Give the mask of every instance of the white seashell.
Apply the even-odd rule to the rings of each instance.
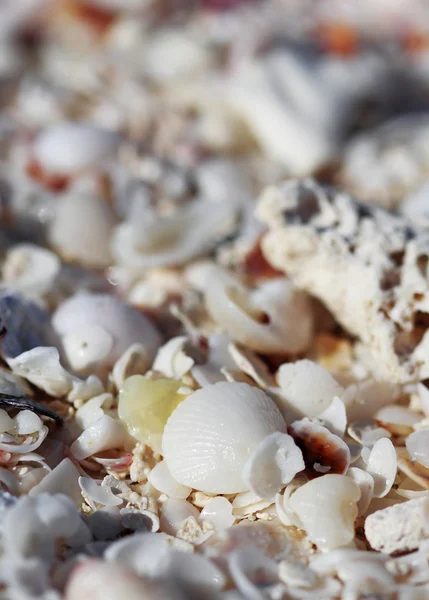
[[[96,325],[78,329],[64,336],[62,340],[63,347],[72,369],[77,372],[83,371],[101,362],[107,358],[112,351],[114,344],[114,340],[112,335],[102,327]]]
[[[354,538],[354,522],[358,513],[357,503],[360,497],[360,490],[358,485],[349,477],[342,475],[328,474],[311,481],[298,488],[290,497],[288,503],[289,508],[293,511],[300,521],[310,540],[317,545],[319,549],[324,550],[332,549],[347,545]]]
[[[374,479],[370,474],[362,469],[356,467],[352,467],[347,471],[347,475],[352,478],[359,487],[361,493],[359,501],[357,502],[358,516],[364,515],[372,499],[374,491]]]
[[[254,195],[252,190],[250,177],[248,172],[243,168],[243,164],[230,159],[220,158],[206,160],[197,167],[195,175],[200,194],[204,198],[216,202],[232,202],[239,208],[247,208]]]
[[[53,217],[49,225],[48,236],[51,244],[63,258],[69,261],[78,261],[87,267],[102,268],[107,266],[111,263],[110,246],[110,239],[115,222],[114,216],[106,201],[100,196],[94,193],[85,193],[81,191],[72,189],[71,191],[59,197],[56,203]]]
[[[190,371],[193,366],[195,361],[186,353],[186,345],[189,339],[185,336],[179,336],[171,339],[159,349],[153,364],[153,370],[157,371],[170,378],[177,379],[181,379],[186,373]]]
[[[386,428],[380,427],[372,420],[357,421],[350,423],[347,429],[349,436],[366,448],[372,448],[379,439],[391,437],[391,434]]]
[[[118,391],[121,388],[127,378],[137,374],[144,374],[150,368],[150,359],[144,345],[140,343],[135,343],[130,346],[120,357],[115,364],[112,371],[112,378]]]
[[[40,132],[34,141],[32,150],[33,156],[46,171],[57,174],[70,175],[86,169],[99,167],[107,160],[115,155],[119,147],[120,139],[117,134],[88,124],[73,122],[64,122],[52,126]]]
[[[76,412],[75,417],[75,421],[82,429],[86,429],[91,424],[96,421],[104,415],[103,407],[110,408],[113,402],[113,396],[107,392],[103,394],[99,395],[92,398],[83,404]]]
[[[68,401],[75,402],[76,400],[85,401],[96,396],[100,395],[104,392],[104,388],[102,383],[100,379],[95,375],[90,375],[86,380],[82,380],[76,377],[73,377],[72,384],[72,388],[67,397]]]
[[[33,392],[30,386],[25,379],[18,376],[10,371],[0,367],[0,392],[5,394],[9,394],[13,396],[32,396]]]
[[[374,414],[374,418],[377,423],[395,435],[407,435],[413,432],[413,426],[422,420],[422,416],[407,408],[402,406],[393,405],[389,405],[380,409]]]
[[[204,598],[215,596],[219,591],[223,589],[226,583],[226,578],[222,571],[212,562],[200,554],[170,550],[168,569],[165,574],[166,578],[175,582],[178,588],[183,591],[187,598]]]
[[[219,269],[211,273],[205,293],[205,299],[207,310],[220,327],[229,333],[232,339],[256,351],[268,354],[301,352],[307,348],[311,340],[313,328],[313,317],[309,297],[303,292],[297,290],[289,280],[281,278],[265,282],[258,288],[250,292],[240,281],[229,273]]]
[[[78,482],[83,494],[84,498],[102,505],[105,506],[118,506],[124,503],[122,498],[115,496],[109,487],[98,485],[94,479],[87,477],[79,477]]]
[[[276,431],[285,432],[286,427],[283,417],[272,400],[260,390],[246,384],[222,382],[208,386],[193,393],[180,403],[170,416],[165,427],[162,440],[163,455],[174,478],[181,483],[207,493],[236,493],[248,489],[241,476],[244,466],[254,448],[268,435]]]
[[[61,265],[59,258],[52,252],[44,248],[28,243],[16,244],[6,255],[2,268],[3,284],[20,292],[30,298],[38,299],[51,290],[55,280],[60,271]]]
[[[81,491],[78,483],[78,479],[80,475],[77,469],[69,458],[65,458],[36,486],[30,490],[29,495],[34,496],[47,493],[51,494],[62,493],[70,497],[78,508],[82,505],[82,500]]]
[[[114,258],[120,264],[125,265],[137,273],[146,271],[150,268],[165,266],[181,265],[200,256],[213,248],[220,239],[233,231],[235,227],[236,215],[236,209],[228,203],[224,204],[201,200],[186,205],[173,215],[163,216],[147,211],[144,220],[140,219],[136,222],[125,221],[116,228],[113,234],[111,247]]]
[[[33,412],[29,410],[24,410],[19,412],[16,416],[14,420],[15,421],[16,433],[19,435],[26,435],[34,433],[40,431],[43,425],[43,422],[38,415]]]
[[[344,403],[339,397],[335,396],[328,408],[318,415],[318,419],[321,420],[326,428],[339,437],[343,437],[345,433],[347,425],[347,416]]]
[[[72,388],[72,376],[61,366],[59,354],[57,348],[51,347],[36,347],[13,358],[8,358],[7,362],[9,366],[14,373],[23,377],[48,394],[55,397],[59,397],[65,395]]]
[[[340,397],[344,391],[342,387],[327,370],[310,360],[305,359],[292,363],[286,363],[281,365],[276,375],[276,378],[281,391],[281,396],[278,401],[282,407],[282,396],[284,399],[284,407],[285,411],[291,410],[301,416],[306,416],[311,417],[320,415],[330,407],[335,397]]]
[[[426,428],[416,431],[407,437],[406,442],[406,447],[410,456],[412,460],[417,462],[427,468],[429,468],[429,429]]]
[[[207,521],[212,524],[217,532],[222,531],[233,525],[235,521],[235,517],[232,512],[233,510],[232,504],[224,497],[218,496],[208,501],[207,503],[200,513],[200,519],[202,522]]]
[[[60,305],[53,317],[53,327],[61,337],[65,346],[69,349],[70,353],[66,350],[68,359],[72,364],[77,360],[80,365],[82,353],[86,351],[85,344],[91,345],[93,341],[91,335],[95,333],[100,345],[100,329],[104,330],[103,344],[107,344],[107,335],[113,339],[112,347],[99,366],[112,366],[125,350],[134,343],[141,343],[145,348],[151,361],[161,341],[160,334],[148,319],[134,309],[114,297],[107,294],[98,294],[80,293],[71,297]],[[81,345],[75,346],[77,331],[80,335]],[[87,339],[83,340],[81,335],[84,330],[88,331]],[[93,363],[89,362],[86,366],[88,367]],[[87,357],[92,360],[91,356]]]
[[[264,600],[266,597],[260,588],[279,582],[278,572],[278,566],[276,562],[270,558],[266,556],[259,550],[255,548],[249,548],[234,551],[228,557],[228,565],[231,576],[238,589],[243,595],[243,597],[249,600]]]
[[[244,373],[250,377],[264,390],[271,386],[274,387],[275,383],[274,379],[267,366],[256,354],[249,350],[234,343],[228,343],[228,351],[238,368],[240,368]]]
[[[76,566],[69,579],[65,591],[65,600],[81,600],[86,597],[96,600],[117,600],[124,597],[128,600],[185,600],[179,590],[172,589],[166,584],[159,582],[144,580],[122,566],[105,563],[104,561],[91,559],[83,561]]]
[[[162,533],[155,534],[149,532],[145,533],[137,533],[117,541],[109,545],[104,554],[105,561],[122,564],[125,567],[130,568],[139,575],[151,578],[158,578],[163,576],[168,562],[169,547],[168,536]]]
[[[19,443],[19,437],[18,439],[6,433],[0,434],[0,450],[6,452],[18,454],[26,454],[34,452],[41,445],[48,435],[49,430],[47,426],[43,425],[38,432],[38,438],[34,441],[26,439],[23,443]]]
[[[170,498],[186,499],[190,495],[192,488],[180,484],[174,479],[169,470],[165,460],[157,464],[150,472],[147,477],[148,480],[154,488],[160,492],[165,494]]]
[[[181,529],[185,521],[191,518],[198,522],[200,513],[191,503],[184,500],[176,499],[168,499],[163,504],[161,509],[160,524],[162,531],[170,535],[176,536]]]
[[[285,433],[274,432],[263,440],[253,451],[244,467],[242,475],[243,480],[251,490],[260,497],[265,499],[274,497],[276,493],[293,479],[297,473],[305,469],[305,464],[303,458],[302,453],[291,436]]]
[[[426,386],[421,383],[417,383],[417,392],[420,400],[421,408],[422,412],[424,413],[426,417],[429,417],[429,390]]]
[[[78,461],[100,452],[114,448],[122,448],[130,443],[130,439],[122,423],[105,414],[99,419],[88,426],[83,432],[73,443],[70,448],[73,455]]]
[[[374,498],[382,498],[388,494],[394,482],[397,471],[397,457],[395,448],[392,443],[388,438],[380,438],[374,445],[369,456],[367,466],[367,470],[374,480]]]
[[[389,382],[372,379],[368,379],[349,385],[341,397],[345,404],[349,422],[371,419],[376,411],[384,406],[394,403],[399,397],[401,391],[400,386]]]

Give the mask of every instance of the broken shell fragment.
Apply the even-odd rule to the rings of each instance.
[[[360,498],[357,504],[358,512],[358,516],[364,515],[370,504],[374,493],[374,479],[370,474],[362,469],[356,467],[352,467],[347,470],[347,475],[352,478],[359,487],[361,493]]]
[[[172,413],[166,424],[162,440],[163,455],[174,478],[182,484],[210,494],[236,493],[249,489],[242,477],[243,468],[252,452],[265,437],[277,431],[285,432],[286,426],[283,417],[274,402],[263,391],[244,383],[221,382],[212,385],[208,385],[187,397]],[[195,452],[197,446],[199,451]]]
[[[351,478],[344,475],[328,474],[311,481],[298,488],[290,497],[288,501],[289,508],[299,519],[310,540],[322,550],[328,550],[347,545],[354,538],[354,522],[358,513],[357,503],[360,497],[360,488]]]
[[[250,292],[240,281],[228,272],[217,269],[211,272],[205,291],[205,300],[208,311],[216,323],[230,335],[232,339],[255,351],[267,354],[283,354],[300,352],[306,349],[311,341],[313,326],[313,318],[310,300],[307,295],[296,289],[289,280],[280,278],[265,282],[258,288]]]
[[[395,449],[391,441],[387,438],[380,438],[374,445],[369,456],[367,463],[367,470],[374,480],[374,498],[382,498],[388,494],[394,482],[397,471],[397,457]]]
[[[388,405],[376,412],[374,416],[375,421],[382,427],[386,429],[395,435],[408,435],[414,431],[413,426],[423,419],[422,417],[412,410],[405,407],[393,405]]]
[[[406,447],[411,458],[411,459],[428,468],[429,466],[429,429],[425,428],[416,431],[407,437],[406,442]]]
[[[302,452],[306,468],[306,473],[309,478],[314,478],[327,473],[334,474],[342,474],[346,472],[350,464],[350,450],[346,443],[338,436],[332,433],[326,428],[305,418],[299,421],[296,421],[288,427],[288,432]]]
[[[344,390],[341,386],[328,371],[312,361],[306,359],[291,363],[286,363],[281,365],[276,375],[277,382],[280,387],[281,395],[285,400],[285,408],[293,410],[300,416],[313,417],[319,415],[328,409],[336,396],[341,397]]]
[[[192,489],[186,486],[179,484],[172,476],[168,468],[166,461],[161,461],[154,467],[148,475],[148,480],[154,488],[172,498],[186,499],[191,493]]]
[[[290,435],[284,433],[276,432],[268,436],[255,448],[244,467],[242,476],[249,489],[262,499],[267,499],[272,498],[300,472],[305,469],[305,465],[301,451]]]

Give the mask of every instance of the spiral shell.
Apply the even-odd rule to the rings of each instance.
[[[244,491],[248,488],[242,478],[242,470],[252,452],[265,437],[276,431],[286,432],[286,426],[282,415],[272,400],[263,391],[244,383],[230,382],[220,382],[196,391],[187,398],[174,410],[165,427],[162,442],[163,453],[169,469],[175,479],[182,484],[210,494],[236,493]]]

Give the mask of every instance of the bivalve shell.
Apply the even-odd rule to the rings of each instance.
[[[263,391],[244,383],[220,382],[203,388],[191,394],[174,410],[165,427],[162,441],[163,453],[169,469],[175,479],[182,484],[210,494],[238,493],[248,489],[242,478],[242,471],[250,455],[261,441],[267,436],[277,431],[286,432],[286,426],[283,417],[273,401]]]

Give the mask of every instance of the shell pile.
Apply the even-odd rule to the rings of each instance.
[[[429,9],[427,0],[299,0],[0,0],[0,598],[11,600],[421,600],[429,597]]]

